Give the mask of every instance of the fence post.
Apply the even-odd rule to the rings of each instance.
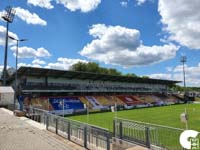
[[[87,150],[87,126],[85,126],[84,129],[84,146]]]
[[[45,124],[44,117],[45,117],[43,112],[40,117],[40,123]]]
[[[47,118],[46,120],[47,116],[47,113],[44,113],[43,121],[45,126],[47,123]]]
[[[119,133],[120,131],[119,136],[121,140],[123,136],[123,132],[122,121],[120,121],[119,126]]]
[[[44,118],[43,116],[44,121],[43,119],[45,126],[46,124],[47,113],[44,113]]]
[[[54,118],[56,119],[56,134],[58,134],[58,118]]]
[[[117,137],[116,132],[116,122],[114,118],[113,123],[113,133],[114,137]]]
[[[39,114],[39,118],[38,122],[41,123],[42,114]]]
[[[147,148],[150,148],[150,136],[149,127],[145,127],[145,131],[146,139],[146,144]]]
[[[47,113],[46,120],[46,130],[48,130],[49,122],[49,117]]]
[[[68,134],[68,139],[70,142],[70,133],[71,135],[70,130],[71,130],[70,127],[70,121],[68,121],[68,132],[67,130]]]
[[[39,115],[37,113],[37,117],[36,121],[39,122]]]
[[[110,150],[110,136],[109,132],[106,133],[107,137],[107,150]]]

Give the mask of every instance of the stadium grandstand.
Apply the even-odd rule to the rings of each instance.
[[[116,105],[120,108],[125,109],[129,109],[139,107],[159,106],[164,105],[179,103],[181,99],[175,95],[172,94],[169,87],[179,82],[180,81],[163,80],[144,78],[135,77],[119,76],[91,73],[87,72],[67,71],[51,69],[39,68],[26,67],[22,67],[17,70],[18,78],[17,95],[23,96],[24,105],[31,105],[35,107],[42,108],[53,112],[54,113],[59,114],[63,113],[63,109],[65,114],[71,114],[80,112],[84,112],[88,107],[90,111],[99,111],[110,110],[112,106]],[[15,73],[9,78],[8,82],[10,85],[15,86]]]

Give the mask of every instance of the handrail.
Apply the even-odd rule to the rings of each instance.
[[[172,127],[167,126],[163,125],[154,124],[152,123],[148,123],[140,121],[135,121],[122,118],[113,118],[116,120],[120,120],[130,122],[137,123],[150,126],[152,125],[153,126],[160,127],[164,127],[165,128],[177,130],[182,131],[184,131],[184,129]]]
[[[92,127],[99,129],[101,129],[107,132],[109,132],[109,130],[108,129],[93,125],[92,125],[88,123],[86,123],[79,121],[68,118],[64,118],[60,116],[53,114],[52,115],[49,111],[45,110],[44,110],[37,108],[34,107],[33,110],[35,109],[36,110],[43,111],[41,112],[48,113],[48,115],[51,115],[57,118],[62,119],[63,119],[63,121],[67,120],[65,121],[77,122],[77,123]]]

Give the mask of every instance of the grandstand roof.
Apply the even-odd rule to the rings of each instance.
[[[72,79],[78,79],[87,80],[85,79],[91,80],[110,81],[125,82],[144,83],[152,83],[167,84],[171,84],[178,83],[181,81],[164,80],[147,78],[133,77],[120,76],[103,74],[95,73],[84,72],[76,71],[57,70],[55,69],[37,68],[29,67],[20,67],[18,70],[18,75],[21,76],[23,75],[28,76],[28,75],[33,76],[38,76],[43,77],[41,76],[52,77],[60,77]],[[14,75],[9,79],[14,79]]]

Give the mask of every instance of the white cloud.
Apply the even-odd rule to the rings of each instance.
[[[56,69],[65,70],[70,69],[68,68],[74,64],[78,63],[79,62],[83,62],[87,63],[87,61],[85,60],[78,59],[74,59],[59,57],[61,58],[58,58],[56,63],[50,63],[44,68],[49,68]]]
[[[91,59],[106,63],[107,64],[117,65],[125,67],[139,66],[152,64],[160,62],[175,57],[176,53],[176,51],[180,48],[176,46],[172,44],[171,44],[160,46],[155,45],[153,46],[147,46],[143,45],[141,40],[140,39],[140,33],[138,30],[134,29],[129,29],[124,27],[118,26],[107,26],[103,24],[95,24],[97,25],[93,25],[89,31],[89,34],[95,38],[92,42],[86,45],[79,53],[83,56],[85,56]]]
[[[0,26],[0,44],[1,46],[5,46],[5,40],[6,32],[6,28],[4,26]],[[18,39],[18,36],[14,33],[9,31],[8,34],[10,36],[14,38]],[[9,42],[9,46],[10,45],[16,44],[16,42],[10,39],[9,39],[8,44]]]
[[[128,3],[128,1],[123,1],[121,2],[120,3],[122,7],[127,7]]]
[[[38,25],[45,26],[47,25],[47,22],[39,17],[36,13],[32,13],[27,10],[26,10],[22,8],[19,7],[15,8],[16,12],[16,16],[20,18],[20,19],[24,21],[28,24]]]
[[[160,79],[164,79],[168,80],[172,79],[172,74],[158,73],[154,74],[146,75],[149,76],[151,78]]]
[[[68,70],[70,66],[71,67],[74,64],[80,62],[82,62],[87,63],[88,61],[80,59],[73,59],[60,57],[60,58],[57,59],[57,62],[53,63],[50,63],[46,64],[46,62],[39,59],[34,59],[31,64],[23,63],[19,63],[18,66],[19,67],[25,66],[28,67],[46,68],[56,69],[63,70]]]
[[[200,87],[200,63],[196,66],[189,66],[185,65],[186,79],[186,85],[189,86],[195,86]],[[172,80],[183,81],[183,71],[182,73],[183,66],[181,65],[177,65],[179,66],[174,67],[171,73],[159,73],[147,75],[152,78],[163,79],[168,79]],[[181,85],[183,84],[182,82]]]
[[[2,65],[0,65],[0,78],[1,78],[3,71],[4,66]]]
[[[168,38],[168,40],[175,41],[181,44],[182,45],[192,49],[200,49],[200,10],[199,12],[200,1],[198,0],[177,0],[173,1],[167,0],[159,0],[158,10],[162,18],[161,21],[164,25],[163,29],[169,33],[170,34]]]
[[[4,66],[2,65],[0,65],[0,79],[2,77],[3,73]],[[13,71],[13,69],[16,70],[10,66],[7,66],[8,73]]]
[[[18,68],[23,67],[31,67],[42,68],[42,66],[38,64],[29,64],[23,63],[19,63],[18,66]]]
[[[34,59],[32,62],[32,64],[37,65],[45,65],[47,63],[45,61],[38,59]]]
[[[166,69],[168,72],[172,72],[173,70],[173,68],[171,67],[166,67]]]
[[[24,63],[20,63],[18,64],[18,68],[23,67],[31,67],[42,68],[45,66],[42,66],[46,64],[46,62],[39,59],[34,59],[31,64]]]
[[[137,5],[139,5],[139,6],[145,3],[147,0],[135,0],[137,1]]]
[[[48,52],[49,51],[42,47],[37,49],[36,49],[29,47],[23,46],[25,47],[19,47],[18,50],[18,57],[21,58],[28,58],[43,57],[49,57],[52,55]],[[16,50],[16,46],[12,46],[14,47],[11,47],[12,52],[13,50],[13,54],[15,57],[16,53],[15,55]]]
[[[4,15],[5,11],[3,10],[4,11],[0,11],[0,21],[4,21],[2,17]]]
[[[86,12],[92,11],[92,10],[96,9],[101,2],[101,0],[57,0],[55,1],[59,4],[65,5],[63,6],[65,7],[71,11],[73,11],[80,10],[80,11],[85,13]]]
[[[51,9],[55,7],[51,4],[51,1],[53,0],[27,0],[27,3],[33,5],[34,6],[38,6],[42,8]]]
[[[49,51],[42,47],[40,48],[38,48],[36,54],[37,57],[50,57],[52,55],[48,52]]]
[[[7,67],[7,71],[9,75],[11,75],[15,72],[15,68],[12,67],[8,65]],[[2,77],[3,73],[4,66],[2,65],[0,65],[0,79]]]
[[[136,0],[138,6],[141,6],[147,2],[152,2],[152,3],[156,0]]]
[[[200,70],[200,64],[199,62],[198,66],[192,67],[187,67],[186,70],[186,77],[185,75],[186,81],[186,85],[189,86],[196,86],[200,87],[200,74],[199,76]],[[183,80],[183,76],[182,71],[179,72],[174,74],[174,79],[177,80]]]
[[[176,66],[173,70],[173,72],[178,73],[176,72],[181,72],[183,69],[183,65],[180,65]],[[184,67],[187,68],[188,67],[185,63]]]

